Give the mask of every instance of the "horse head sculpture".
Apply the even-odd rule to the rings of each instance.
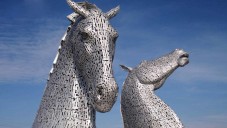
[[[156,90],[160,88],[164,83],[168,76],[172,74],[178,67],[182,67],[189,63],[188,55],[189,54],[184,51],[180,49],[177,49],[172,52],[162,57],[161,57],[154,61],[143,61],[139,67],[138,68],[136,72],[137,77],[139,81],[143,84],[151,84],[154,86],[154,90]]]
[[[153,92],[158,89],[163,85],[165,81],[178,67],[182,67],[189,63],[189,58],[188,60],[189,55],[184,51],[180,49],[176,49],[176,50],[170,53],[155,60],[149,61],[144,61],[135,68],[131,68],[121,65],[123,69],[127,70],[129,73],[124,83],[121,98],[121,110],[123,118],[125,128],[133,128],[131,127],[140,128],[182,128],[183,125],[173,110],[158,97]]]
[[[84,7],[79,5],[75,3],[70,0],[66,0],[72,9],[83,17],[78,24],[74,24],[73,27],[74,28],[69,36],[71,37],[70,39],[74,44],[74,48],[73,53],[74,51],[75,64],[79,71],[83,75],[86,82],[91,83],[90,87],[93,92],[91,92],[93,97],[92,98],[93,107],[94,107],[96,111],[103,112],[109,111],[113,105],[116,98],[117,90],[117,85],[113,76],[112,63],[114,55],[115,47],[115,42],[118,36],[117,32],[110,24],[108,20],[115,16],[119,9],[119,7],[117,7],[110,11],[111,12],[104,13],[94,5],[87,3],[84,4]]]
[[[118,34],[116,30],[110,25],[109,20],[116,15],[119,10],[119,6],[105,13],[102,12],[99,8],[92,4],[86,2],[76,3],[70,0],[67,0],[67,4],[75,11],[67,17],[71,22],[71,24],[63,37],[56,57],[52,68],[50,74],[40,107],[34,123],[33,124],[33,128],[48,127],[54,127],[58,128],[67,127],[74,127],[95,128],[95,111],[106,112],[110,111],[116,100],[118,92],[118,87],[113,75],[112,64],[114,58],[115,44]]]

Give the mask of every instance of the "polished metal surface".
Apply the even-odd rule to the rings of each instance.
[[[119,10],[119,6],[106,13],[104,13],[94,5],[87,2],[76,3],[70,0],[67,0],[67,2],[74,12],[66,17],[71,21],[71,23],[62,39],[55,59],[53,64],[53,68],[51,69],[44,94],[36,117],[32,127],[35,128],[95,128],[96,111],[102,112],[106,112],[110,111],[116,100],[118,92],[118,87],[114,78],[112,69],[112,65],[115,49],[115,42],[118,36],[117,31],[110,25],[109,20],[116,15]]]
[[[121,110],[124,124],[124,128],[183,128],[183,125],[173,110],[166,104],[157,96],[155,95],[154,91],[160,88],[164,83],[168,76],[172,74],[178,67],[182,67],[189,63],[188,54],[182,50],[176,48],[176,50],[166,55],[155,60],[149,61],[143,61],[135,68],[131,68],[121,65],[123,69],[127,70],[129,72],[127,77],[124,83],[122,92],[121,97]]]

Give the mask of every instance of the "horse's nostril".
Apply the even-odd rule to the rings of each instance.
[[[180,56],[180,58],[184,58],[184,57],[188,58],[189,56],[189,54],[187,53],[184,54]]]

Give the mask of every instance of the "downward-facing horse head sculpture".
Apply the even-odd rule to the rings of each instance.
[[[182,50],[176,49],[176,50],[162,57],[152,61],[143,61],[140,65],[133,69],[125,66],[121,65],[123,69],[129,71],[128,76],[124,83],[121,98],[121,109],[125,128],[182,128],[183,126],[179,119],[172,109],[166,104],[158,97],[154,94],[154,90],[158,89],[162,86],[169,75],[176,69],[180,66],[181,67],[185,65],[189,62],[188,58],[188,54]]]
[[[109,20],[116,15],[119,10],[119,6],[106,13],[104,13],[94,5],[86,2],[76,3],[70,0],[67,0],[68,4],[75,12],[68,16],[68,19],[72,22],[62,39],[57,55],[54,61],[53,67],[50,73],[46,88],[35,120],[33,124],[33,128],[95,128],[95,119],[96,111],[103,112],[109,112],[115,102],[118,92],[118,87],[113,76],[112,63],[114,56],[115,46],[115,42],[118,36],[116,30],[109,24]]]

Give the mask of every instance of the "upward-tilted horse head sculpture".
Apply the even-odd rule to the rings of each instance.
[[[112,65],[115,48],[115,42],[118,36],[118,34],[114,28],[110,25],[109,20],[116,15],[119,10],[119,6],[106,13],[104,13],[94,5],[86,2],[76,3],[70,0],[66,1],[75,12],[67,17],[72,22],[67,31],[63,37],[49,77],[39,110],[35,120],[33,124],[33,128],[49,128],[53,127],[58,128],[74,127],[93,128],[95,127],[95,116],[96,111],[103,112],[108,112],[115,103],[118,91],[118,87],[113,76]]]
[[[121,98],[121,110],[123,118],[124,124],[124,128],[183,128],[183,125],[173,110],[158,97],[154,94],[154,90],[159,89],[164,83],[167,78],[179,67],[183,67],[189,63],[189,58],[188,60],[189,55],[184,51],[180,49],[176,49],[176,50],[170,53],[155,60],[149,61],[144,61],[135,68],[130,68],[122,65],[122,68],[130,72],[129,73],[128,76],[124,83]]]

